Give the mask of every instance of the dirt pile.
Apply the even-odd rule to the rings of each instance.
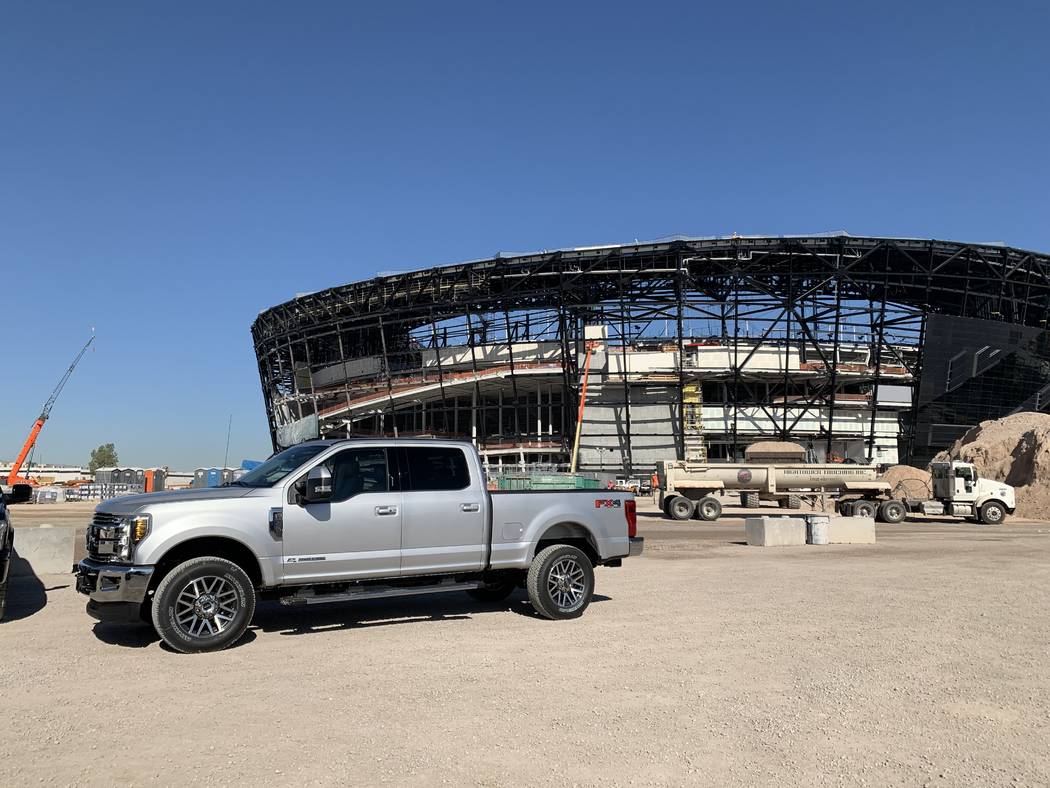
[[[889,468],[881,479],[890,485],[890,494],[892,498],[899,499],[929,500],[932,496],[931,474],[926,470],[906,465],[899,465]]]
[[[1016,488],[1017,516],[1029,519],[1044,520],[1050,519],[1050,414],[1024,412],[1002,418],[983,422],[971,429],[948,450],[937,455],[933,461],[960,459],[974,463],[980,476],[1006,482]]]

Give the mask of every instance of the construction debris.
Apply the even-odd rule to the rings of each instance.
[[[1016,515],[1023,518],[1041,520],[1050,519],[1050,414],[1023,412],[998,419],[986,421],[971,429],[949,449],[935,456],[933,461],[965,460],[973,463],[982,477],[1003,481],[1016,488],[1017,508]]]

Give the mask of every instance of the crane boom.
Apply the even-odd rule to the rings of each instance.
[[[49,418],[52,407],[71,376],[74,370],[87,350],[94,340],[94,334],[80,350],[44,405],[40,415],[34,424],[7,478],[7,484],[12,485],[21,481],[18,476],[25,459],[33,448],[45,422]]]

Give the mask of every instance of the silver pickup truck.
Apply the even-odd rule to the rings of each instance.
[[[88,595],[87,612],[101,621],[150,621],[167,644],[181,652],[215,651],[236,643],[251,621],[257,597],[275,599],[288,606],[461,590],[483,601],[496,603],[523,585],[536,612],[550,620],[579,617],[592,600],[595,565],[619,566],[623,558],[640,554],[644,541],[636,535],[636,503],[631,493],[597,490],[488,492],[479,455],[470,443],[430,440],[352,439],[308,442],[282,451],[229,486],[121,497],[99,504],[87,532],[87,557],[76,566],[78,592]]]

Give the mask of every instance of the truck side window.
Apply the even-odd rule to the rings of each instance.
[[[423,491],[461,490],[470,486],[470,475],[466,460],[462,450],[456,448],[436,447],[410,447],[405,450],[409,469],[406,490]]]
[[[389,491],[386,454],[384,449],[350,449],[338,453],[327,460],[325,464],[332,476],[333,493],[331,503],[344,501],[358,494],[370,492],[385,492]]]

